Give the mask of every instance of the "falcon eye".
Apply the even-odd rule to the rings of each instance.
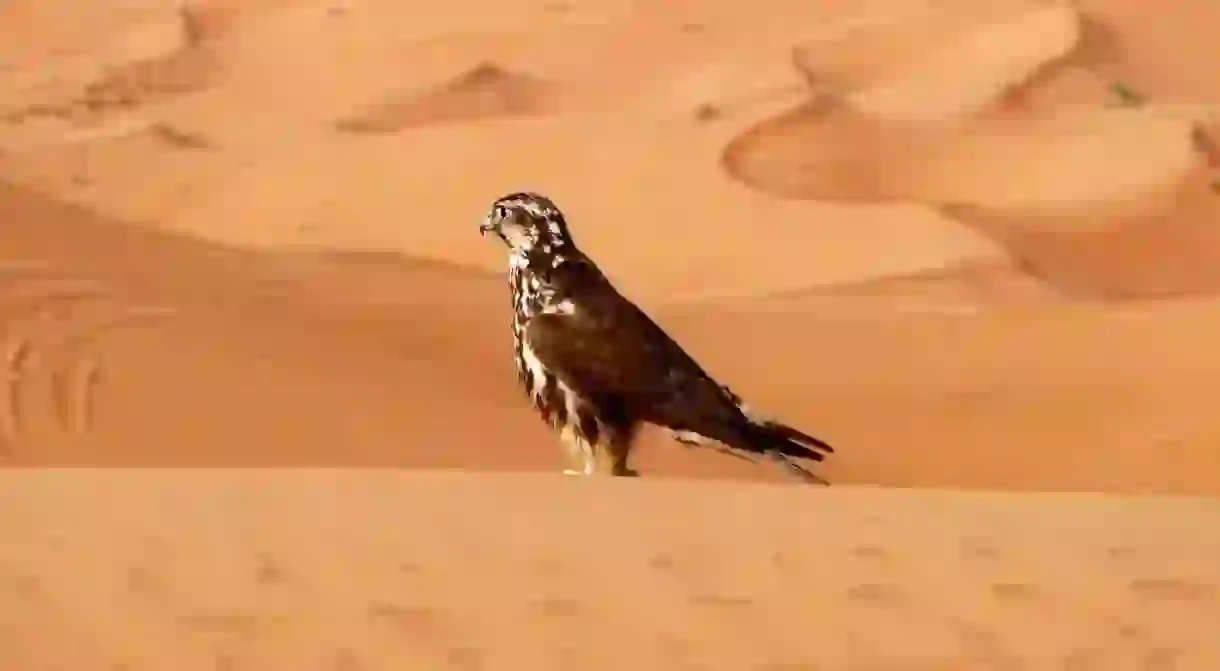
[[[497,217],[502,219],[507,218],[509,213],[508,208],[503,205],[496,205],[494,209]]]

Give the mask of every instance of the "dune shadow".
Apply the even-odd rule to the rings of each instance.
[[[518,118],[544,115],[553,109],[553,86],[530,75],[509,70],[489,61],[483,61],[449,80],[426,88],[394,91],[348,116],[336,120],[332,126],[339,131],[365,134],[394,133],[408,128],[500,118]]]

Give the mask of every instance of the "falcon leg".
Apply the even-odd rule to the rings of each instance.
[[[634,431],[626,431],[624,432],[616,432],[610,436],[602,447],[603,454],[609,462],[609,471],[611,475],[625,477],[638,477],[639,473],[627,465],[633,443]]]
[[[564,470],[564,475],[585,476],[593,475],[596,469],[596,460],[593,446],[570,425],[562,427],[560,437],[570,462],[580,468],[574,469],[570,468]]]
[[[618,431],[603,435],[603,440],[595,444],[588,440],[578,428],[569,425],[563,428],[561,435],[570,460],[575,465],[580,465],[579,469],[565,469],[564,474],[576,476],[588,476],[602,474],[624,477],[637,477],[640,473],[629,467],[628,462],[634,435],[634,431]]]

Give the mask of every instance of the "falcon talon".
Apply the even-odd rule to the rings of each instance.
[[[583,465],[583,470],[565,469],[565,475],[639,475],[627,465],[638,429],[647,423],[668,429],[675,441],[688,446],[704,446],[755,462],[769,458],[803,481],[829,484],[791,459],[820,461],[834,449],[823,441],[785,424],[756,415],[737,394],[711,377],[641,309],[618,292],[593,261],[574,244],[565,217],[550,199],[537,193],[516,192],[497,199],[480,224],[480,236],[494,235],[508,247],[515,363],[523,389],[545,422],[558,432],[572,462]]]

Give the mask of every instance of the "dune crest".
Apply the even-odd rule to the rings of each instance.
[[[391,133],[407,128],[443,123],[465,122],[491,118],[540,116],[548,111],[549,88],[529,76],[508,71],[490,62],[482,62],[442,84],[425,91],[393,95],[350,116],[335,122],[335,129],[358,133]]]
[[[1168,295],[1208,291],[1217,287],[1216,258],[1208,241],[1220,234],[1208,156],[1200,149],[1197,121],[1171,107],[1077,109],[1031,119],[985,119],[944,125],[896,124],[859,117],[831,102],[814,103],[758,125],[729,144],[724,155],[726,170],[745,182],[788,197],[870,202],[874,200],[913,201],[933,204],[1004,245],[1015,258],[1049,282],[1085,295],[1105,296]],[[1164,251],[1139,261],[1140,249]]]
[[[983,110],[1004,92],[1024,81],[1039,69],[1070,52],[1075,45],[1078,36],[1077,13],[1068,3],[1039,7],[1005,21],[997,21],[961,36],[949,45],[937,50],[913,66],[908,66],[896,80],[881,83],[849,95],[846,100],[854,109],[874,117],[914,121],[963,116]]]
[[[969,116],[985,110],[1009,89],[1022,83],[1036,72],[1072,52],[1078,38],[1078,12],[1067,2],[1011,2],[998,4],[964,5],[957,3],[903,13],[890,20],[875,20],[847,26],[844,30],[800,42],[794,48],[794,62],[816,86],[826,86],[850,108],[869,117],[898,121],[934,121]]]
[[[938,207],[1005,246],[1018,268],[1051,285],[1061,294],[1098,298],[1180,295],[1212,291],[1220,285],[1211,243],[1220,224],[1209,195],[1213,161],[1203,124],[1216,119],[1216,111],[1206,105],[1152,104],[1119,87],[1110,102],[1098,97],[1103,81],[1089,70],[1089,58],[1097,58],[1096,37],[1080,42],[1077,24],[1096,25],[1094,16],[1079,17],[1062,4],[1031,8],[1011,19],[966,31],[957,52],[950,48],[893,72],[873,73],[851,58],[851,48],[834,41],[817,44],[827,58],[816,59],[807,44],[798,52],[797,65],[824,64],[827,86],[817,90],[819,72],[808,71],[816,87],[813,99],[755,124],[727,142],[722,159],[727,172],[748,185],[788,198],[862,202],[916,202]],[[1015,47],[984,50],[988,58],[968,58],[974,38]],[[1164,255],[1136,263],[1137,249],[1164,251]],[[864,26],[882,34],[899,31],[903,23]],[[952,98],[935,87],[941,84],[968,98]],[[959,69],[925,68],[929,62]]]

